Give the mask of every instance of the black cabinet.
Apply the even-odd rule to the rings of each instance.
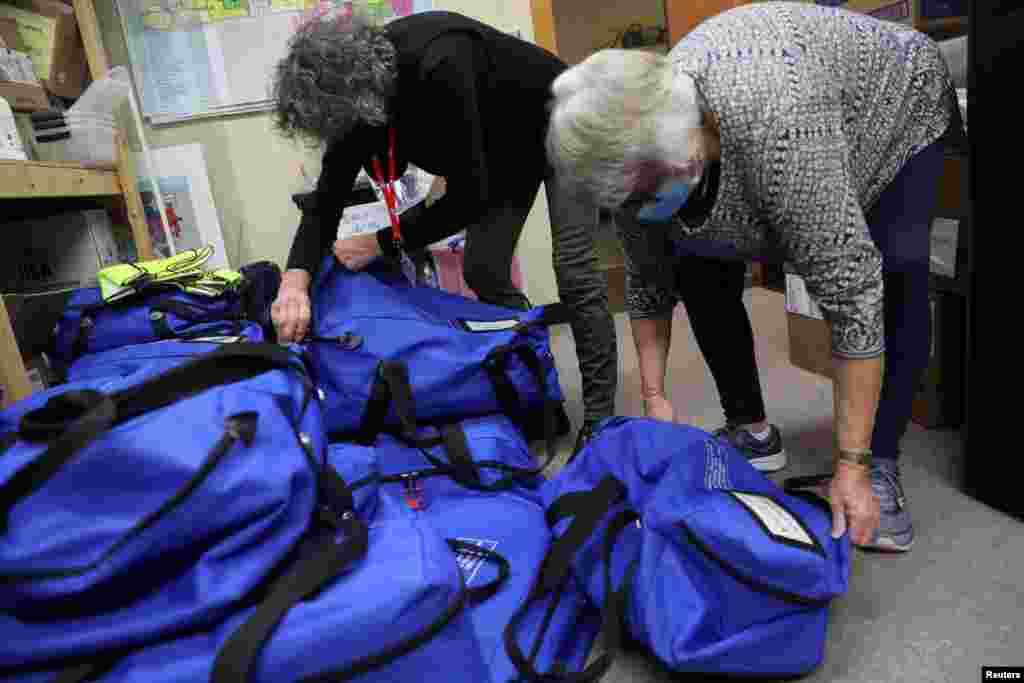
[[[1020,417],[1009,413],[1021,403],[1018,386],[1020,345],[1019,318],[1020,254],[1017,248],[1021,209],[1020,174],[1014,170],[1023,152],[1019,105],[1006,95],[1020,85],[1019,65],[1024,62],[1024,8],[1018,0],[975,0],[969,4],[968,84],[969,156],[969,209],[971,216],[968,238],[969,287],[967,291],[965,419],[964,429],[963,481],[966,492],[980,501],[1024,520],[1024,501],[1019,478],[1011,468],[1021,457],[1017,433]]]

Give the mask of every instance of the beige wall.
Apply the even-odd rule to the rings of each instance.
[[[665,26],[665,0],[630,0],[626,3],[619,0],[552,0],[552,10],[555,17],[558,50],[561,57],[570,64],[577,63],[599,48],[606,46],[614,40],[619,32],[637,22],[644,27]]]
[[[210,183],[220,220],[229,260],[234,267],[259,259],[274,260],[283,266],[300,216],[289,197],[300,188],[299,165],[304,162],[314,169],[319,166],[318,157],[274,135],[268,114],[252,115],[201,120],[158,128],[146,127],[150,147],[196,143],[203,145]],[[551,264],[551,244],[546,201],[542,190],[529,217],[518,250],[526,281],[526,293],[535,304],[548,303],[558,299]],[[533,40],[529,0],[436,0],[435,8],[458,11],[510,32],[520,30],[524,38]],[[107,48],[114,64],[128,64],[128,59],[113,0],[95,0]]]

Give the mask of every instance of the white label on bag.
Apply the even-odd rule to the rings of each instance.
[[[732,488],[724,450],[718,442],[710,439],[705,442],[706,459],[705,470],[705,487],[710,490],[728,490]]]
[[[485,560],[482,556],[469,552],[456,552],[456,557],[457,563],[465,578],[465,582],[468,587],[471,584]],[[460,542],[482,548],[489,551],[494,551],[498,545],[497,541],[466,538],[456,538]]]
[[[508,319],[510,320],[486,321],[477,321],[463,320],[461,321],[470,332],[491,332],[511,330],[521,323],[518,319]]]
[[[244,340],[243,336],[209,336],[207,337],[199,337],[190,339],[182,340],[183,341],[191,343],[204,343],[233,344]]]
[[[730,493],[748,509],[754,516],[758,518],[773,537],[789,540],[810,547],[815,547],[815,543],[803,526],[795,516],[775,501],[765,496],[734,491]]]

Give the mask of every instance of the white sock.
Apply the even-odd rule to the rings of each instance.
[[[753,437],[759,441],[763,442],[768,440],[771,435],[771,427],[767,426],[764,431],[757,433],[752,431],[748,431]]]

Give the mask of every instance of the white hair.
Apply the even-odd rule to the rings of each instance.
[[[700,158],[702,115],[696,85],[688,75],[674,75],[670,60],[663,56],[640,50],[609,49],[596,52],[581,63],[563,72],[552,84],[553,103],[547,139],[547,151],[552,164],[564,178],[568,187],[586,192],[603,207],[617,208],[631,193],[635,164],[647,161],[659,161],[683,166]]]

